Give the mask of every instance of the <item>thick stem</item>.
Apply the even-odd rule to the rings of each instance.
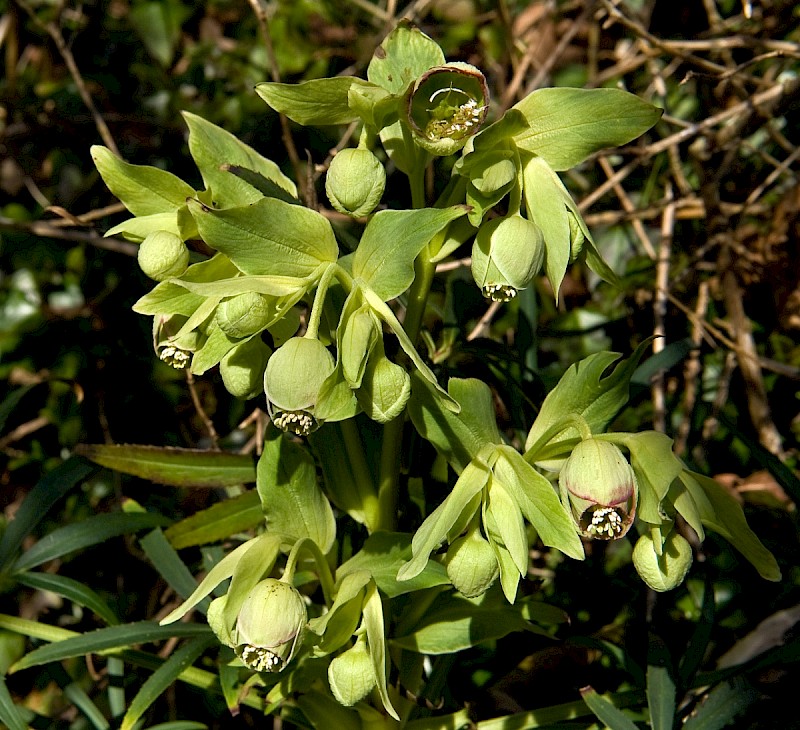
[[[375,491],[373,476],[366,460],[364,446],[354,419],[346,419],[339,424],[345,443],[348,458],[352,472],[353,480],[358,499],[364,514],[365,525],[370,533],[380,529],[390,529],[383,526],[382,511],[379,492]]]
[[[304,549],[312,556],[316,564],[321,587],[326,605],[329,607],[333,604],[334,582],[330,567],[321,551],[315,542],[309,538],[302,538],[295,543],[288,556],[284,572],[284,579],[291,585],[300,552]]]

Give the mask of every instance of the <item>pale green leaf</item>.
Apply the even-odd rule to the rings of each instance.
[[[377,683],[377,689],[384,707],[393,718],[400,719],[389,698],[387,682],[387,668],[386,643],[382,602],[377,588],[373,582],[368,586],[366,598],[363,609],[363,618],[369,651]]]
[[[284,434],[273,428],[268,434],[257,468],[257,489],[268,530],[290,537],[293,541],[309,537],[325,555],[335,543],[336,527],[332,508],[319,485],[314,459],[306,448],[288,439]]]
[[[352,110],[348,102],[351,87],[356,86],[370,87],[374,85],[359,78],[347,76],[340,76],[331,78],[315,79],[294,84],[288,84],[268,82],[257,84],[255,88],[256,92],[269,106],[303,126],[314,126],[347,124],[358,119],[358,115]]]
[[[272,198],[265,198],[248,206],[216,210],[194,202],[189,207],[195,217],[200,235],[209,246],[223,253],[245,274],[304,278],[316,272],[322,263],[336,262],[338,247],[331,225],[325,217],[315,211]]]
[[[353,260],[353,276],[362,280],[385,302],[402,294],[414,281],[414,261],[430,240],[450,222],[468,212],[462,205],[442,209],[388,210],[380,211],[372,217],[365,229]]]
[[[111,192],[121,201],[130,212],[137,216],[147,216],[153,214],[172,212],[184,205],[187,199],[196,196],[193,188],[171,173],[155,167],[135,165],[123,161],[107,148],[95,144],[90,150],[92,158],[101,176]]]
[[[583,89],[558,87],[538,89],[512,107],[523,113],[529,127],[514,137],[517,146],[541,157],[556,170],[566,170],[579,164],[593,153],[605,148],[626,144],[642,134],[657,122],[663,111],[632,94],[618,89]]]
[[[234,165],[243,167],[258,173],[279,186],[293,197],[297,195],[296,185],[282,173],[278,165],[265,157],[227,131],[200,117],[189,112],[183,112],[183,117],[190,131],[189,138],[189,150],[201,173],[204,183],[210,191],[215,205],[219,207],[233,207],[255,202],[262,198],[263,194],[243,179],[223,169],[222,165]]]

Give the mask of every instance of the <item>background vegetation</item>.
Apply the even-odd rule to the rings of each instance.
[[[558,309],[544,290],[530,293],[519,309],[486,304],[474,287],[465,285],[453,323],[458,334],[446,365],[454,375],[481,377],[496,388],[498,412],[510,428],[519,423],[572,361],[605,348],[627,354],[647,336],[661,334],[646,368],[640,369],[634,405],[621,416],[617,430],[655,427],[675,438],[678,453],[694,467],[718,478],[746,502],[749,522],[781,564],[784,581],[767,585],[721,541],[707,539],[684,586],[666,595],[649,593],[629,566],[629,542],[597,547],[585,563],[561,564],[550,554],[534,555],[531,583],[548,602],[566,609],[572,619],[556,643],[530,634],[474,649],[451,670],[444,709],[472,708],[476,719],[577,700],[585,684],[642,703],[643,678],[631,669],[659,646],[668,665],[697,662],[709,684],[734,664],[736,696],[756,700],[743,708],[736,727],[785,728],[793,712],[800,615],[797,452],[800,429],[800,183],[800,15],[793,0],[586,0],[538,2],[473,0],[327,0],[89,1],[14,0],[0,10],[0,42],[5,60],[0,93],[0,367],[5,392],[0,405],[0,500],[8,523],[32,488],[83,443],[133,443],[217,448],[256,453],[265,403],[228,397],[215,373],[194,381],[153,358],[149,321],[129,309],[151,285],[135,265],[136,246],[101,234],[124,217],[90,162],[89,146],[103,143],[133,163],[162,166],[201,187],[188,155],[181,109],[218,123],[291,171],[326,202],[319,182],[334,148],[348,143],[341,128],[301,130],[280,120],[252,91],[263,80],[295,81],[337,74],[362,75],[376,45],[400,18],[409,18],[440,43],[449,59],[468,61],[487,72],[493,91],[493,116],[540,86],[624,87],[666,110],[655,129],[626,149],[598,155],[566,178],[599,244],[625,284],[618,292],[578,269],[567,275]],[[160,618],[178,603],[135,536],[127,536],[47,562],[45,571],[90,586],[121,622]],[[173,522],[221,500],[224,490],[178,490],[88,467],[24,542],[27,548],[57,528],[137,503]],[[9,695],[33,711],[36,727],[88,727],[75,687],[104,709],[118,691],[135,693],[148,673],[114,676],[105,658],[82,660],[9,675]],[[0,612],[80,632],[101,625],[95,613],[39,587],[4,581]],[[152,708],[152,721],[195,720],[212,727],[270,727],[246,707],[234,720],[219,695],[178,683]],[[0,632],[0,668],[3,672],[30,647],[6,622]],[[181,551],[193,571],[215,556],[212,546]],[[707,696],[700,681],[682,697],[686,712]],[[387,190],[387,199],[404,206],[406,189]],[[163,642],[149,648],[166,658],[175,644]]]

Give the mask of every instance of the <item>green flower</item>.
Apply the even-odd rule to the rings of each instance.
[[[267,363],[264,379],[264,387],[271,411],[273,423],[282,430],[305,436],[317,429],[320,424],[313,414],[323,383],[334,372],[335,366],[334,358],[321,342],[315,339],[295,336],[274,352]]]
[[[493,219],[482,225],[476,236],[472,251],[472,276],[485,296],[494,301],[508,301],[517,295],[518,291],[526,288],[541,269],[544,261],[544,240],[540,228],[534,223],[517,214],[504,218]]]
[[[150,278],[159,282],[172,277],[180,276],[186,271],[189,261],[189,252],[181,238],[175,234],[164,230],[160,230],[148,234],[141,243],[137,255],[138,263],[143,272]]]
[[[385,189],[386,175],[383,165],[370,150],[363,148],[341,150],[334,158],[327,172],[325,186],[327,195],[331,204],[337,211],[355,217],[365,216],[372,212],[379,203]]]
[[[461,149],[469,138],[478,132],[486,119],[489,95],[486,80],[481,71],[466,63],[455,62],[430,69],[420,76],[411,88],[408,97],[406,113],[408,122],[417,143],[431,154],[442,156],[450,155]]]
[[[610,442],[588,437],[579,443],[566,461],[559,475],[559,483],[564,503],[569,507],[580,533],[586,537],[608,540],[624,536],[630,528],[635,515],[637,498],[637,484],[634,471],[618,447]]]
[[[300,593],[291,585],[280,580],[269,578],[258,583],[246,598],[238,615],[232,636],[235,643],[235,651],[245,665],[257,672],[279,672],[289,663],[301,644],[308,618],[306,604]]]

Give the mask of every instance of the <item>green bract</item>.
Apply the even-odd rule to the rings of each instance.
[[[544,259],[544,242],[542,233],[538,226],[519,215],[513,215],[506,218],[495,219],[482,225],[476,236],[472,251],[472,273],[474,279],[486,297],[496,301],[507,301],[513,298],[519,290],[527,288],[536,274],[540,272]]]
[[[559,475],[559,482],[562,492],[562,499],[566,499],[580,531],[584,536],[599,539],[616,539],[625,535],[633,522],[636,510],[637,492],[636,478],[633,470],[618,447],[606,441],[590,438],[579,442],[565,463]]]
[[[189,252],[183,241],[178,235],[165,231],[156,231],[147,235],[139,246],[137,257],[140,268],[150,278],[156,281],[160,281],[183,274],[189,264]]]
[[[333,159],[327,173],[325,187],[328,198],[334,208],[340,212],[356,217],[365,216],[372,212],[379,202],[384,192],[386,174],[383,166],[374,154],[365,148],[350,149],[341,150]]]
[[[292,585],[276,579],[265,579],[257,584],[248,595],[242,605],[232,634],[236,652],[245,665],[256,671],[271,672],[281,671],[292,658],[301,644],[307,621],[307,609],[304,599]]]
[[[333,373],[335,366],[334,358],[321,342],[315,339],[294,336],[272,354],[267,364],[264,379],[264,387],[272,412],[273,421],[278,428],[301,435],[306,435],[320,426],[313,414],[323,382]]]
[[[239,344],[222,357],[220,364],[220,374],[226,389],[234,396],[246,399],[255,397],[263,393],[264,373],[270,353],[270,348],[258,338],[253,338]]]

